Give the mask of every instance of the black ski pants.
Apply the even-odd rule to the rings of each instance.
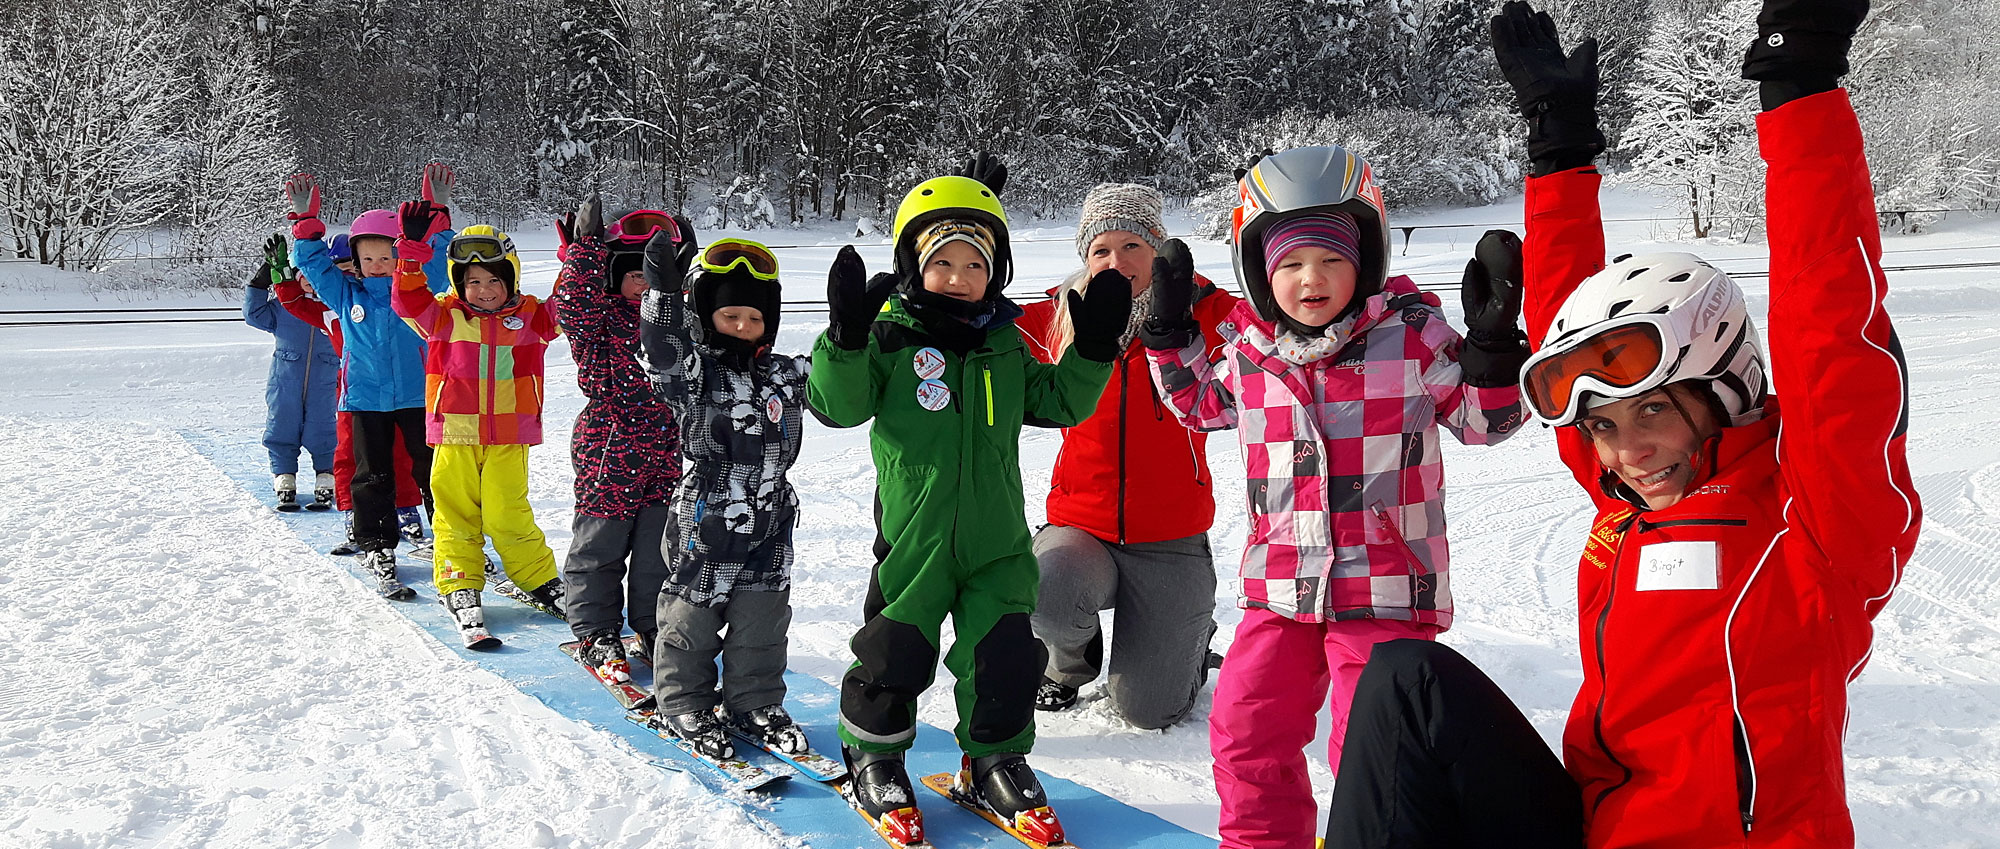
[[[398,538],[395,498],[395,440],[401,440],[411,460],[410,474],[422,491],[427,510],[433,502],[430,486],[433,451],[426,441],[424,409],[419,407],[387,411],[351,411],[351,437],[354,441],[355,471],[351,490],[354,510],[354,538],[361,551],[389,550],[396,547]]]
[[[1530,723],[1500,689],[1472,663],[1445,645],[1423,640],[1396,640],[1376,645],[1357,685],[1331,804],[1326,845],[1330,849],[1470,849],[1582,849],[1582,800],[1576,785]]]

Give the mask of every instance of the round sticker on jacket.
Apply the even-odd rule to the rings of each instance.
[[[358,324],[364,321],[366,317],[366,311],[361,304],[357,303],[352,305],[349,314],[351,321]]]
[[[775,395],[767,397],[766,404],[766,415],[771,422],[776,423],[780,421],[783,411],[783,406],[779,397]]]
[[[505,329],[512,331],[518,331],[524,327],[524,321],[518,316],[509,315],[503,318],[501,323]]]
[[[933,379],[927,379],[918,385],[916,392],[918,404],[928,411],[939,411],[951,402],[951,389],[941,381]]]
[[[945,360],[941,352],[934,347],[926,347],[917,351],[913,356],[913,366],[918,377],[927,380],[937,378],[942,375],[945,367]]]

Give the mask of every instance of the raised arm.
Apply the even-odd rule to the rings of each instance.
[[[422,239],[438,235],[432,229],[440,212],[429,200],[403,203],[400,210],[402,233],[396,244],[398,262],[394,289],[391,295],[392,307],[419,335],[429,339],[435,335],[445,316],[437,294],[432,291],[432,274],[427,270],[436,259],[437,249]]]
[[[695,318],[688,309],[685,289],[687,269],[696,251],[692,240],[676,242],[666,231],[657,231],[649,240],[645,249],[644,271],[649,286],[641,304],[640,319],[641,360],[655,395],[675,409],[677,418],[683,417],[682,409],[688,400],[701,394],[703,373],[697,362]]]
[[[615,292],[614,281],[607,280],[610,252],[606,243],[600,200],[594,192],[573,214],[567,214],[557,224],[561,246],[559,256],[563,263],[551,298],[555,318],[565,332],[577,339],[600,339],[607,331],[611,312],[623,298]]]
[[[870,277],[858,252],[849,244],[838,253],[828,273],[829,327],[815,342],[811,354],[811,368],[808,377],[808,405],[818,419],[832,427],[855,427],[872,418],[879,407],[882,375],[874,369],[869,346],[872,325],[899,282],[895,275],[886,271]]]
[[[1029,419],[1065,427],[1077,425],[1094,413],[1110,375],[1111,365],[1121,353],[1119,340],[1131,318],[1131,292],[1129,279],[1112,268],[1098,273],[1083,294],[1072,290],[1065,294],[1075,336],[1069,350],[1055,364],[1027,363],[1024,414]]]
[[[1767,165],[1767,228],[1770,250],[1769,353],[1773,383],[1781,408],[1780,469],[1791,497],[1787,520],[1868,597],[1871,616],[1884,603],[1916,541],[1922,511],[1905,456],[1909,413],[1907,366],[1883,302],[1887,292],[1873,192],[1860,128],[1846,92],[1832,87],[1846,67],[1846,48],[1867,7],[1857,0],[1831,0],[1812,7],[1772,0],[1759,18],[1761,37],[1746,58],[1745,75],[1759,81],[1766,110],[1758,116],[1760,152]],[[1784,32],[1783,48],[1770,46],[1772,32]]]
[[[1156,393],[1183,426],[1200,432],[1234,428],[1238,420],[1233,368],[1228,359],[1214,360],[1209,356],[1207,340],[1192,312],[1197,293],[1191,255],[1180,239],[1170,239],[1154,262],[1150,305],[1139,335],[1147,353],[1149,370]]]

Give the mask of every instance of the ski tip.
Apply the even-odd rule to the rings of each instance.
[[[399,590],[384,595],[386,598],[393,601],[413,601],[417,596],[416,590],[405,587]]]
[[[488,635],[482,639],[473,640],[466,643],[466,648],[477,651],[489,651],[498,649],[502,646],[502,642],[499,638]]]

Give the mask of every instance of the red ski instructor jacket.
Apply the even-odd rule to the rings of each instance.
[[[1889,600],[1917,539],[1921,510],[1905,459],[1906,369],[1886,312],[1876,214],[1859,126],[1844,89],[1800,99],[1758,116],[1759,145],[1767,167],[1767,222],[1770,251],[1769,364],[1775,395],[1760,422],[1723,429],[1708,445],[1689,495],[1667,509],[1649,510],[1616,496],[1586,437],[1569,427],[1558,433],[1561,456],[1596,502],[1597,515],[1579,565],[1578,600],[1584,679],[1564,732],[1563,760],[1582,790],[1588,847],[1852,847],[1854,839],[1844,786],[1842,746],[1849,685],[1869,659],[1873,618]],[[1578,283],[1603,267],[1605,252],[1595,169],[1581,168],[1528,180],[1525,310],[1530,338],[1540,341],[1557,309]]]

